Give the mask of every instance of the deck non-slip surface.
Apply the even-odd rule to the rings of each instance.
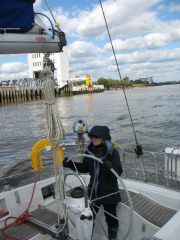
[[[162,227],[168,220],[174,216],[177,211],[168,208],[161,205],[145,196],[141,194],[137,194],[132,192],[129,192],[131,197],[134,211],[135,211],[141,216],[148,221],[155,225],[159,227]],[[125,205],[129,206],[129,203],[126,194],[124,190],[121,190],[122,203],[127,204]]]
[[[27,240],[38,234],[39,232],[32,228],[24,224],[20,224],[22,225],[17,225],[9,228],[6,230],[5,231],[6,234],[16,238],[18,238],[22,240]],[[57,214],[47,209],[38,209],[30,213],[33,217],[42,222],[51,226],[55,224],[57,220]],[[2,234],[2,230],[4,229],[1,229],[0,236],[0,240],[8,240],[11,239],[7,237]]]

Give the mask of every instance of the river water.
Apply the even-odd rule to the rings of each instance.
[[[0,165],[1,169],[0,176],[0,185],[5,181],[10,182],[11,186],[15,187],[32,182],[40,177],[38,174],[34,174],[31,170],[30,152],[34,144],[38,141],[47,137],[45,114],[44,113],[44,99],[39,101],[16,103],[9,105],[0,105]],[[158,162],[159,172],[163,164],[164,156],[159,154],[168,146],[180,147],[179,137],[180,133],[180,84],[175,85],[169,85],[143,88],[127,89],[126,94],[138,142],[142,145],[143,151],[151,151],[156,154]],[[76,136],[73,132],[72,126],[74,121],[79,118],[87,121],[89,131],[93,125],[106,125],[110,128],[112,140],[118,142],[120,146],[132,152],[135,146],[135,140],[123,91],[121,90],[116,90],[112,91],[106,91],[102,93],[78,95],[71,97],[57,98],[56,102],[66,134],[65,138],[62,142],[66,143],[75,141]],[[52,163],[51,157],[44,156],[44,164],[48,166]],[[53,168],[50,175],[49,168],[42,173],[42,179],[53,174]],[[65,156],[70,154],[75,150],[71,148],[64,151]],[[128,177],[133,177],[135,172],[127,170]],[[148,159],[148,163],[152,162],[152,167],[154,163],[154,159]],[[176,188],[179,188],[179,184],[176,183]],[[1,185],[0,190],[3,190]]]

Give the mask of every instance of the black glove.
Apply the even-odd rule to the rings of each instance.
[[[113,169],[113,164],[112,163],[108,161],[104,161],[103,166],[103,170],[106,172],[110,170],[112,167]]]
[[[68,166],[68,161],[67,163],[68,158],[66,156],[63,161],[63,167],[67,168]]]

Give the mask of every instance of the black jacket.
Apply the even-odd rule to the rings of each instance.
[[[97,172],[97,179],[94,189],[93,188],[92,200],[118,191],[118,184],[117,179],[111,171],[105,172],[101,163],[99,163],[99,166]],[[113,168],[118,174],[120,176],[122,172],[122,165],[121,165],[119,152],[115,149],[113,144],[112,143],[112,142],[106,140],[106,150],[102,155],[100,158],[104,161],[106,160],[112,163],[113,164]],[[88,196],[90,197],[92,187],[97,166],[97,161],[91,158],[85,157],[82,162],[83,163],[77,162],[75,162],[76,167],[79,173],[88,173],[89,171],[90,177],[90,181],[88,187]],[[111,196],[96,201],[97,204],[112,204],[117,203],[121,201],[120,193],[118,193]],[[96,155],[92,149],[92,142],[87,148],[86,152],[85,153],[94,156]],[[74,165],[71,160],[68,164],[68,167],[72,169],[73,170],[75,170]]]

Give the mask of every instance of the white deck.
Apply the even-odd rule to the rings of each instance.
[[[173,213],[171,219],[164,224],[162,224],[162,229],[156,224],[149,221],[144,217],[140,216],[140,212],[134,211],[132,232],[131,232],[127,239],[130,240],[146,238],[153,235],[163,240],[168,239],[167,234],[167,230],[169,235],[173,236],[172,240],[179,240],[180,232],[180,223],[179,219],[180,211],[180,193],[167,189],[163,187],[156,186],[148,183],[141,183],[137,181],[124,180],[124,182],[129,191],[134,193],[133,199],[138,196],[151,200],[159,206],[165,210],[169,209]],[[5,199],[6,204],[9,214],[0,220],[0,228],[2,229],[4,226],[4,220],[9,216],[13,216],[17,217],[24,211],[25,211],[29,203],[33,187],[33,183],[29,185],[25,186],[6,192],[0,194],[0,203],[3,203],[4,199]],[[38,209],[38,206],[44,207],[56,213],[56,201],[52,196],[44,200],[42,194],[41,188],[49,185],[55,181],[53,177],[49,179],[45,180],[37,182],[37,183],[32,203],[29,211],[32,212]],[[120,203],[118,207],[118,219],[128,224],[130,221],[130,217],[128,203]],[[102,230],[99,226],[99,224],[96,219],[96,221],[93,238],[94,240],[99,239],[107,239],[104,234]],[[121,239],[125,234],[128,228],[127,226],[122,223],[121,222],[117,239]],[[67,183],[72,187],[80,185],[79,181],[73,176],[68,176]],[[35,239],[39,240],[44,239],[50,239],[48,234],[44,235],[37,233],[31,238],[21,238],[22,240],[27,239]],[[102,224],[107,228],[106,225],[103,212],[99,210],[99,217]],[[21,204],[17,204],[14,193],[16,191],[18,191],[19,196]],[[72,234],[75,234],[75,230],[71,223],[70,223],[69,227]],[[84,178],[87,183],[89,180],[89,176],[87,174]],[[0,205],[0,211],[5,206]],[[6,239],[1,234],[0,239]],[[13,220],[9,220],[8,223],[9,224],[13,222]],[[73,220],[72,213],[70,215]],[[18,233],[18,228],[15,227]],[[120,183],[119,186],[121,188]]]

